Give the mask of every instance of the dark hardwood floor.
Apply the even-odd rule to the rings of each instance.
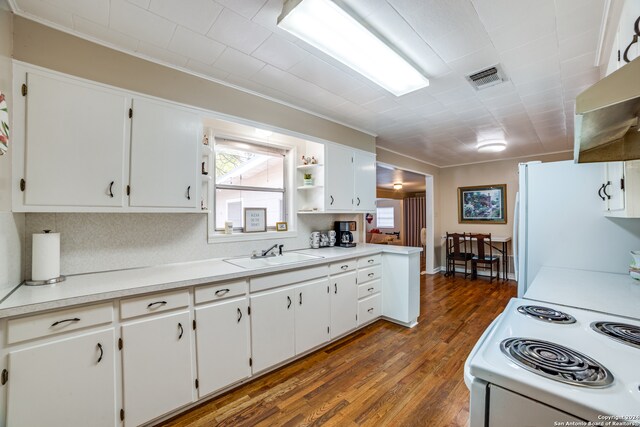
[[[463,365],[469,352],[482,332],[503,309],[509,299],[516,294],[515,282],[494,281],[491,285],[487,279],[467,280],[458,277],[451,279],[438,274],[421,276],[421,313],[417,327],[409,329],[381,320],[302,359],[207,402],[162,425],[175,427],[224,425],[229,426],[308,426],[312,425],[343,426],[365,425],[370,426],[463,426],[467,424],[469,395],[463,380]]]

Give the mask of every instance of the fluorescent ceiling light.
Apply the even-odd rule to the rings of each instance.
[[[403,184],[401,183],[397,183],[393,184],[394,191],[395,190],[401,190],[403,188]]]
[[[506,145],[507,145],[506,141],[502,140],[487,140],[478,143],[477,148],[478,152],[500,152],[506,149]]]
[[[348,66],[395,95],[400,96],[429,85],[429,80],[419,71],[395,51],[373,34],[359,22],[331,0],[289,0],[284,4],[282,13],[278,19],[278,26]]]

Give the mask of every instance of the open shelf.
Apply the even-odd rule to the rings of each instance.
[[[306,165],[301,165],[297,166],[297,169],[302,170],[314,169],[315,168],[321,167],[324,165],[320,164],[310,164]]]
[[[300,186],[296,188],[299,190],[308,190],[320,188],[324,188],[323,187],[322,185],[311,185],[309,186]]]

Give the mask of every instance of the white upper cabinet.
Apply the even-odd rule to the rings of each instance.
[[[130,206],[138,207],[198,208],[200,202],[198,181],[199,143],[202,132],[202,122],[200,116],[194,111],[164,102],[138,98],[133,99],[133,117],[131,137],[131,164],[130,183],[131,187]]]
[[[124,202],[125,154],[129,121],[127,115],[131,99],[124,94],[94,85],[86,84],[63,77],[29,72],[26,76],[27,96],[20,101],[26,102],[26,121],[24,154],[27,161],[24,167],[24,205],[29,206],[73,206],[122,207]]]
[[[375,209],[376,184],[376,169],[375,154],[352,149],[344,146],[331,144],[326,146],[325,167],[325,211],[371,211]]]
[[[376,154],[356,151],[354,155],[354,209],[360,211],[375,211],[376,187]]]
[[[605,216],[611,217],[634,218],[640,217],[640,193],[637,188],[640,188],[640,161],[615,162],[608,162],[603,165],[605,174],[603,183],[598,192],[598,196],[602,199]]]
[[[202,133],[202,121],[199,111],[170,102],[148,98],[120,89],[27,65],[14,64],[13,169],[12,177],[13,211],[26,212],[201,212],[201,194],[202,190],[200,144]]]
[[[328,211],[334,210],[343,211],[353,209],[354,172],[353,171],[353,151],[347,147],[336,145],[326,145],[325,165],[325,180],[326,186],[325,198],[325,209]]]

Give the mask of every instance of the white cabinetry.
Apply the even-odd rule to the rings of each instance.
[[[354,187],[354,177],[353,150],[343,146],[335,145],[326,145],[325,168],[325,183],[326,191],[325,210],[330,211],[345,211],[353,209]]]
[[[598,196],[602,199],[605,216],[616,217],[624,217],[631,218],[640,217],[640,161],[629,161],[625,162],[608,162],[603,165],[604,173],[604,181],[598,191]]]
[[[376,187],[376,154],[357,151],[354,154],[354,209],[360,211],[375,211]]]
[[[10,352],[8,357],[11,376],[8,384],[7,426],[34,426],[65,427],[86,425],[112,427],[117,425],[114,329],[110,328],[54,341]]]
[[[358,314],[358,325],[363,325],[378,319],[382,314],[382,296],[381,292],[380,279],[382,275],[382,269],[380,265],[381,260],[380,256],[376,255],[364,258],[359,258],[357,262],[358,268],[357,276]],[[394,271],[394,274],[398,273]]]
[[[202,126],[200,116],[191,110],[168,103],[140,98],[133,98],[133,118],[131,135],[131,163],[130,182],[131,188],[130,205],[136,207],[199,208],[201,185],[197,185],[200,175],[198,169],[200,161],[199,147],[202,133]]]
[[[202,212],[201,203],[202,198],[201,157],[202,120],[198,111],[169,102],[148,98],[120,89],[30,66],[16,64],[14,68],[13,173],[12,178],[13,210],[23,212]]]
[[[246,296],[242,296],[200,307],[196,307],[195,312],[196,327],[197,367],[199,385],[198,392],[200,397],[204,396],[246,378],[251,374],[249,362],[250,355],[249,344],[249,323],[248,309],[249,301]]]
[[[294,288],[295,298],[295,354],[301,354],[329,340],[330,334],[330,307],[329,284],[328,279],[325,278],[301,285]]]
[[[356,281],[357,273],[355,271],[337,275],[330,277],[331,313],[331,325],[330,330],[332,339],[340,336],[356,328],[357,324],[358,294],[358,290]]]
[[[192,334],[190,314],[187,310],[175,313],[160,315],[143,320],[126,324],[122,328],[123,347],[122,352],[123,387],[125,419],[125,426],[137,426],[158,417],[193,401],[195,386],[192,370]]]
[[[383,301],[382,308],[382,314],[388,319],[407,327],[412,327],[416,325],[418,317],[420,313],[420,256],[421,252],[417,252],[406,254],[384,253],[382,257],[382,267],[383,271],[382,286]]]
[[[251,333],[252,341],[253,373],[258,372],[294,356],[295,352],[295,342],[293,292],[292,288],[283,288],[250,296],[252,314],[251,315]]]
[[[325,161],[325,183],[326,191],[325,210],[330,211],[371,211],[375,209],[376,186],[376,169],[375,154],[354,150],[344,146],[334,145],[327,145]]]
[[[24,205],[45,207],[68,206],[122,207],[124,203],[125,165],[129,121],[127,115],[131,99],[125,94],[97,86],[83,83],[65,77],[28,72],[26,76],[27,97],[20,96],[16,100],[16,112],[26,103],[25,130],[19,129],[17,134],[27,138],[19,156],[27,159],[23,174],[16,184],[17,196]],[[19,193],[20,179],[24,179],[24,193]]]

